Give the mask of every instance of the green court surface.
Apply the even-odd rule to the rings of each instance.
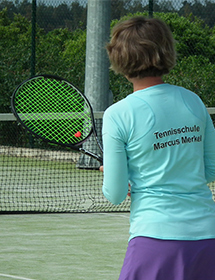
[[[0,280],[18,279],[21,280],[77,280],[81,279],[88,280],[117,280],[121,269],[127,245],[129,224],[129,213],[85,213],[81,214],[46,214],[14,215],[0,215]]]

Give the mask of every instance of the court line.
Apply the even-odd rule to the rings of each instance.
[[[127,215],[119,213],[121,212],[118,212],[114,213],[97,213],[99,214],[109,216],[117,216],[115,215],[120,216],[124,218],[129,219],[129,214]]]
[[[24,280],[35,280],[37,279],[33,279],[21,277],[13,275],[5,274],[1,274],[0,272],[0,278],[1,276],[13,279]]]

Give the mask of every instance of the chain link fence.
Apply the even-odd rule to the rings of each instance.
[[[9,18],[13,18],[15,14],[19,13],[29,20],[31,20],[32,12],[32,5],[35,1],[37,8],[37,24],[47,32],[48,32],[54,29],[63,28],[67,28],[72,31],[78,28],[86,29],[87,5],[87,0],[36,0],[0,0],[0,10],[7,8]],[[111,20],[118,19],[130,13],[147,12],[151,15],[158,12],[169,13],[177,13],[181,16],[188,17],[191,15],[201,18],[210,28],[214,26],[215,19],[213,15],[215,8],[215,0],[189,0],[191,1],[175,0],[170,1],[162,0],[110,0],[106,0],[111,2],[112,11],[111,16]]]
[[[9,98],[15,87],[26,78],[35,74],[41,73],[56,74],[72,81],[84,92],[85,72],[86,44],[87,0],[13,0],[0,0],[0,98],[0,113],[10,112]],[[134,14],[143,14],[147,16],[157,16],[166,21],[170,27],[177,42],[178,64],[175,72],[168,76],[165,81],[188,87],[199,95],[208,106],[215,106],[213,89],[215,85],[212,81],[215,61],[215,45],[214,24],[215,0],[192,0],[188,1],[176,0],[171,1],[161,0],[105,0],[111,2],[111,15],[112,25],[121,18]],[[127,95],[131,88],[122,77],[115,77],[110,73],[110,86],[116,101]]]
[[[1,193],[1,205],[7,205],[1,211],[106,211],[127,211],[129,207],[129,198],[121,208],[113,209],[104,199],[100,192],[102,177],[98,172],[86,172],[82,170],[77,171],[77,160],[69,159],[72,155],[70,151],[51,146],[35,139],[31,135],[27,134],[10,113],[10,98],[15,88],[23,81],[33,75],[43,73],[61,76],[71,81],[84,92],[85,87],[87,20],[88,0],[0,0],[0,132],[0,155],[1,189],[5,193]],[[102,0],[111,3],[111,28],[119,20],[135,15],[141,15],[162,18],[170,27],[176,40],[177,58],[177,65],[168,76],[164,77],[164,81],[186,87],[200,96],[207,107],[211,107],[215,107],[215,81],[214,77],[215,71],[215,0],[191,0],[186,1],[176,0],[172,1],[162,0]],[[110,71],[109,75],[110,87],[115,102],[133,91],[130,83],[123,77],[116,75]],[[215,115],[215,110],[211,108],[210,113],[213,119]],[[45,174],[40,182],[41,172]],[[57,155],[53,161],[53,155],[56,151]],[[41,197],[44,205],[39,202]],[[30,180],[28,174],[33,174]],[[87,191],[83,190],[87,185]],[[18,197],[13,196],[14,192]]]
[[[85,79],[87,8],[88,0],[0,0],[0,113],[10,113],[10,98],[16,86],[26,79],[35,74],[43,73],[61,76],[71,81],[84,92]],[[170,83],[185,87],[197,93],[202,99],[207,107],[215,107],[215,96],[214,92],[215,84],[215,31],[214,22],[215,0],[195,0],[189,1],[175,0],[171,1],[161,0],[104,0],[111,3],[111,28],[118,20],[132,15],[141,14],[147,16],[160,17],[169,25],[175,38],[178,56],[176,68],[163,80]],[[114,102],[121,99],[132,91],[132,87],[124,77],[117,76],[110,71],[110,88],[113,93]],[[0,141],[8,143],[8,124],[0,129],[5,132],[0,135]]]
[[[9,62],[11,70],[16,74],[12,87],[26,77],[30,75],[30,68],[32,74],[42,72],[49,72],[62,75],[71,78],[83,89],[84,79],[85,46],[86,40],[85,34],[87,21],[87,0],[79,0],[74,1],[68,0],[57,0],[53,1],[49,0],[22,0],[2,0],[0,4],[2,32],[2,39],[0,44],[1,52],[6,49],[6,54],[1,55],[1,74],[4,78],[1,84],[12,78],[5,73],[9,71],[8,66]],[[179,58],[183,58],[184,56],[201,55],[208,58],[210,62],[214,63],[214,22],[215,0],[206,1],[200,0],[187,1],[143,0],[111,0],[111,21],[117,20],[129,14],[142,13],[146,15],[155,16],[159,15],[170,25],[177,40],[184,40],[178,44]],[[4,104],[0,103],[0,112],[8,110],[8,103]],[[31,25],[36,29],[32,36],[30,34]],[[31,48],[33,43],[33,39],[35,39],[35,48]],[[32,61],[33,53],[35,51],[35,60]],[[13,67],[10,58],[15,62]],[[1,90],[0,95],[6,94]],[[11,91],[12,88],[7,89],[4,90]],[[183,37],[185,33],[186,38]]]
[[[84,92],[85,79],[87,7],[88,0],[0,0],[0,113],[10,113],[10,97],[16,86],[26,79],[35,74],[43,73],[61,76],[71,81]],[[160,17],[169,25],[175,38],[178,56],[176,68],[168,76],[164,77],[165,82],[183,86],[197,93],[202,99],[207,107],[215,107],[215,96],[214,92],[215,84],[214,74],[215,70],[215,31],[214,22],[215,0],[192,0],[188,1],[176,0],[169,1],[163,0],[105,0],[111,3],[111,27],[120,19],[137,14],[142,14],[146,16]],[[110,88],[113,93],[114,102],[121,99],[132,91],[131,85],[125,79],[110,72]],[[3,140],[7,137],[0,136]]]

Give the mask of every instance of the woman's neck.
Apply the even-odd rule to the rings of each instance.
[[[164,83],[162,79],[162,77],[146,77],[142,79],[136,78],[129,78],[128,80],[133,84],[133,88],[134,92],[140,90],[153,86],[157,85],[162,84]]]

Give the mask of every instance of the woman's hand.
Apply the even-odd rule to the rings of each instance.
[[[103,172],[103,166],[100,166],[99,171]]]

